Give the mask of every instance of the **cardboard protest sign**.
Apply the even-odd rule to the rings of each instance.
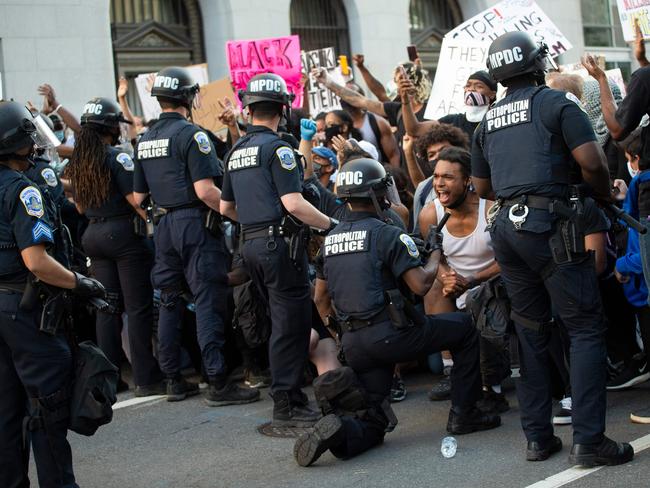
[[[219,103],[223,102],[224,98],[228,98],[231,102],[233,106],[237,106],[236,98],[231,86],[229,78],[224,78],[201,86],[199,97],[199,106],[192,110],[192,119],[194,123],[215,133],[227,127],[218,120],[217,115],[223,111]]]
[[[445,37],[442,43],[436,74],[428,103],[424,115],[425,119],[438,119],[451,113],[464,113],[465,109],[464,98],[464,88],[469,75],[479,70],[485,70],[489,43],[456,39]]]
[[[301,74],[301,62],[299,36],[294,35],[284,37],[250,40],[239,40],[226,42],[226,51],[230,72],[231,79],[236,90],[244,90],[249,80],[257,74],[271,72],[279,75],[285,79],[289,91],[296,96],[292,106],[298,108],[302,106],[302,88],[300,84]]]
[[[554,58],[573,47],[568,39],[564,36],[550,19],[533,0],[504,0],[464,22],[449,32],[445,37],[458,40],[482,41],[488,44],[492,40],[507,32],[516,31],[528,32],[536,42],[544,41],[548,46],[551,54]]]
[[[634,21],[638,18],[639,25],[644,38],[646,39],[650,38],[650,0],[617,0],[618,9],[624,37],[625,41],[631,42],[635,40],[635,28]]]
[[[310,115],[314,117],[321,112],[328,112],[332,110],[341,109],[340,99],[336,94],[317,82],[315,78],[310,75],[311,69],[318,68],[325,68],[336,83],[343,85],[351,78],[351,72],[346,78],[342,74],[340,68],[337,67],[337,58],[333,47],[310,51],[302,51],[301,56],[303,69],[309,76],[308,93],[309,101]]]
[[[151,90],[156,72],[148,73],[138,75],[135,79],[136,88],[140,99],[145,122],[153,119],[157,119],[161,113],[161,109],[156,98],[151,96]],[[207,64],[204,63],[185,67],[190,73],[195,82],[201,85],[207,84],[209,80],[207,69]]]

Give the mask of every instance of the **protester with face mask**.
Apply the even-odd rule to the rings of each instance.
[[[333,191],[334,187],[334,179],[338,166],[336,155],[331,149],[319,146],[312,149],[312,164],[314,173],[319,180],[323,187],[327,188],[328,190]]]
[[[441,118],[437,121],[419,122],[416,109],[417,105],[416,99],[417,87],[413,86],[411,80],[403,77],[398,80],[398,87],[403,107],[402,111],[407,134],[412,137],[423,137],[429,129],[439,123],[450,124],[462,130],[471,138],[478,124],[496,98],[497,84],[486,71],[477,71],[468,77],[464,90],[465,113],[450,114]]]
[[[358,140],[362,140],[362,135],[354,126],[352,118],[349,113],[343,110],[333,110],[335,111],[328,112],[325,119],[325,134],[326,140],[325,145],[330,148],[332,148],[332,139],[336,136],[341,136],[346,139],[353,138]]]

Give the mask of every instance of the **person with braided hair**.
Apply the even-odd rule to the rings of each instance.
[[[165,393],[161,372],[152,351],[153,293],[150,277],[154,257],[145,237],[136,235],[134,221],[146,218],[143,210],[136,204],[133,193],[133,161],[130,155],[114,147],[119,141],[120,124],[127,123],[118,104],[108,98],[96,98],[86,103],[81,119],[81,129],[77,135],[75,147],[65,174],[70,180],[77,209],[89,219],[89,225],[82,237],[82,246],[91,260],[91,268],[94,274],[107,288],[107,300],[112,306],[110,311],[97,311],[96,329],[98,345],[118,368],[122,360],[121,316],[123,309],[127,313],[129,328],[129,344],[136,397]],[[121,380],[120,386],[123,390],[129,387]]]

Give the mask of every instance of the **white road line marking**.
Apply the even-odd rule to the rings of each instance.
[[[525,488],[558,488],[579,479],[589,475],[603,468],[603,466],[592,468],[579,468],[573,467],[528,486]],[[650,434],[649,434],[630,442],[633,447],[636,454],[650,447]]]
[[[112,408],[116,410],[144,403],[150,402],[161,399],[166,397],[163,395],[151,395],[153,396],[140,397],[136,397],[123,401],[115,403]]]

